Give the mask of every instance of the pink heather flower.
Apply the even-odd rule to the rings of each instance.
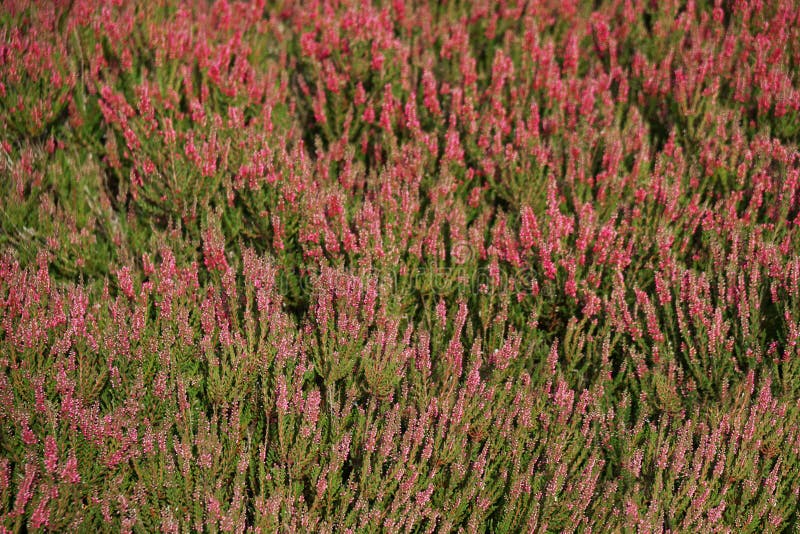
[[[149,276],[155,273],[156,269],[151,259],[150,258],[149,254],[145,253],[142,256],[143,271],[145,276]]]
[[[354,94],[354,103],[357,107],[362,105],[367,102],[367,97],[365,89],[362,83],[358,81]]]
[[[550,352],[547,359],[547,365],[551,376],[555,375],[556,371],[557,364],[559,359],[558,352],[558,340],[557,338],[551,348]]]
[[[555,472],[546,487],[546,493],[548,496],[557,500],[560,493],[564,485],[568,467],[566,462],[557,462],[557,467]]]
[[[304,411],[304,415],[306,419],[312,426],[316,424],[318,420],[320,411],[321,395],[319,390],[315,389],[308,393],[308,395],[305,401]]]
[[[53,487],[50,491],[45,491],[44,495],[39,502],[31,518],[31,526],[36,529],[41,528],[49,528],[50,511],[48,505],[51,498],[56,498],[58,495],[58,491],[57,487]]]
[[[273,229],[273,248],[280,251],[284,250],[284,245],[283,241],[284,233],[284,229],[279,215],[273,213],[270,219]]]
[[[11,471],[10,464],[10,460],[3,458],[0,461],[0,494],[2,494],[10,487]]]
[[[430,351],[430,335],[424,331],[419,334],[419,340],[415,356],[415,365],[417,370],[427,376],[430,372],[431,368]]]
[[[519,240],[523,251],[528,251],[542,238],[539,230],[537,221],[533,210],[528,206],[523,206],[521,213],[521,222]]]
[[[398,103],[392,92],[392,87],[390,83],[386,83],[384,87],[383,100],[380,118],[380,126],[387,131],[392,131],[392,122]]]
[[[632,499],[627,499],[625,506],[625,513],[631,520],[635,521],[639,521],[639,515],[638,508]]]
[[[34,445],[38,443],[38,439],[35,434],[28,425],[26,420],[26,422],[23,422],[22,441],[27,445]]]
[[[417,107],[416,100],[416,93],[412,92],[405,106],[405,115],[406,127],[413,132],[420,130],[420,123],[416,111]]]
[[[460,299],[458,303],[459,307],[455,322],[455,331],[459,336],[465,324],[468,312],[467,304],[465,300]]]
[[[36,466],[34,463],[28,462],[25,467],[25,474],[21,483],[19,484],[14,507],[13,516],[19,516],[23,514],[27,504],[33,496],[33,484],[36,477]]]
[[[44,389],[44,380],[40,379],[35,381],[34,386],[34,393],[36,412],[42,414],[46,414],[48,410],[46,400]]]
[[[376,114],[373,106],[371,102],[366,104],[366,106],[362,115],[362,120],[368,124],[372,124],[375,122]],[[366,149],[362,149],[362,151],[366,152]]]
[[[350,449],[352,437],[352,432],[347,432],[339,443],[336,447],[336,455],[339,461],[343,462],[346,461],[350,453]]]
[[[228,271],[228,265],[224,250],[224,243],[222,237],[215,231],[208,229],[205,235],[203,243],[204,247],[204,263],[209,270],[216,270],[223,272]]]
[[[385,59],[382,53],[380,52],[377,41],[373,41],[371,51],[372,58],[371,63],[371,68],[376,71],[380,71]]]
[[[418,493],[415,498],[416,503],[420,507],[424,507],[429,501],[432,494],[434,490],[434,486],[431,482],[426,489]]]
[[[559,378],[556,390],[553,394],[553,403],[558,409],[559,414],[558,421],[562,424],[566,422],[573,413],[573,409],[575,396],[575,392],[570,388],[566,382]]]
[[[466,384],[467,392],[471,395],[477,392],[481,383],[480,370],[481,362],[479,356],[474,363],[470,372],[469,372]]]
[[[633,476],[638,478],[641,472],[643,457],[643,450],[639,449],[635,451],[633,456],[630,460],[628,467],[629,470]]]
[[[219,500],[214,497],[214,496],[209,494],[207,497],[206,509],[209,515],[215,520],[219,520],[222,516],[221,511],[221,506]]]
[[[284,415],[288,414],[289,408],[289,404],[287,387],[286,378],[282,375],[277,376],[277,395],[276,404],[279,414]]]
[[[672,298],[671,293],[666,280],[664,278],[661,272],[656,272],[654,277],[655,281],[656,291],[659,301],[659,303],[662,307],[671,302]]]
[[[438,319],[439,317],[440,324],[444,325],[447,321],[447,311],[446,304],[443,298],[439,300],[436,308]]]
[[[764,482],[765,488],[769,490],[769,494],[772,495],[775,493],[779,479],[782,463],[781,459],[779,457],[769,475]]]
[[[506,369],[512,360],[514,360],[518,355],[522,339],[523,338],[512,329],[511,329],[508,336],[504,342],[503,346],[499,349],[497,349],[491,354],[490,361],[498,370]]]
[[[769,513],[769,522],[772,527],[777,531],[783,523],[783,516],[778,510],[774,509]]]
[[[54,436],[48,436],[45,440],[45,455],[44,462],[48,473],[55,474],[57,470],[59,461],[58,454],[58,446]]]
[[[544,243],[541,248],[541,260],[542,268],[546,277],[551,280],[555,280],[556,276],[557,270],[556,264],[552,260],[551,252],[552,250],[550,243]]]
[[[426,444],[421,454],[421,458],[426,461],[430,459],[432,455],[433,449],[433,439],[429,437],[426,442]]]
[[[133,281],[132,281],[130,268],[126,266],[122,268],[117,271],[117,276],[120,288],[125,296],[132,299],[134,295]]]
[[[464,349],[457,337],[453,337],[448,346],[445,355],[445,359],[451,366],[450,373],[451,371],[455,377],[460,377],[463,370],[462,366],[462,362],[464,355]]]
[[[569,258],[564,261],[567,272],[567,280],[565,281],[564,292],[567,296],[574,298],[577,296],[576,269],[575,258]]]
[[[597,314],[601,310],[602,300],[593,293],[588,292],[584,294],[585,302],[582,312],[586,317],[591,317]]]
[[[316,96],[313,100],[313,110],[315,119],[317,123],[323,125],[327,123],[327,117],[326,112],[327,100],[325,91],[321,82],[317,84],[317,89]]]
[[[464,152],[460,142],[459,135],[456,129],[456,116],[451,113],[450,120],[450,126],[446,134],[446,145],[444,159],[447,162],[454,162],[462,164],[464,163]]]
[[[436,85],[436,81],[432,72],[426,69],[423,73],[422,79],[423,87],[423,103],[428,111],[435,117],[439,117],[442,113],[438,99],[438,93]]]
[[[327,475],[325,470],[319,477],[316,486],[316,495],[317,499],[321,499],[327,489]]]

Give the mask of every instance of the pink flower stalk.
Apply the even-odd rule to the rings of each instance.
[[[19,516],[23,514],[26,507],[33,495],[33,486],[37,473],[36,465],[28,461],[25,465],[24,473],[24,477],[18,488],[13,511],[12,516]]]
[[[286,380],[281,374],[277,378],[277,384],[276,388],[277,392],[276,404],[279,414],[284,415],[288,414],[289,408],[289,404]]]
[[[57,442],[53,436],[48,436],[45,440],[44,462],[47,472],[51,474],[55,474],[58,468],[59,460],[59,455]]]
[[[446,135],[446,146],[444,156],[444,162],[455,162],[460,164],[464,164],[464,152],[460,142],[459,135],[456,129],[456,116],[451,113],[449,125],[450,125]]]
[[[31,517],[31,526],[34,528],[49,528],[50,524],[50,514],[49,503],[51,499],[57,498],[58,494],[58,490],[55,486],[48,491],[45,491]]]

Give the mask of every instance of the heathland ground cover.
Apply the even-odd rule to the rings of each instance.
[[[242,532],[792,532],[800,522],[800,3],[786,0],[664,1],[215,1],[10,0],[0,2],[0,531]]]

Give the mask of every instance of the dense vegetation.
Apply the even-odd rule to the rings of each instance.
[[[591,531],[786,532],[800,524],[800,7],[794,0],[367,2],[330,0],[229,2],[9,1],[0,6],[0,531],[20,531],[501,532]]]

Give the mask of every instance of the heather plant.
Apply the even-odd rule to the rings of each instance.
[[[788,532],[797,527],[800,489],[800,152],[800,8],[794,0],[719,2],[271,2],[34,2],[9,0],[0,7],[0,527],[5,532],[107,529],[128,532],[544,532],[553,531]]]

